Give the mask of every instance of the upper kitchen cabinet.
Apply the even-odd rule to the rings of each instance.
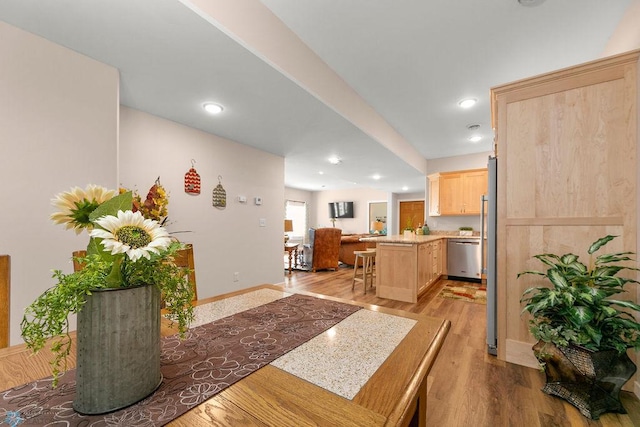
[[[481,201],[481,196],[486,194],[488,186],[488,175],[486,167],[485,169],[478,169],[461,171],[437,173],[428,176],[429,182],[429,215],[434,216],[457,215],[476,215],[480,214]]]
[[[537,366],[530,347],[534,341],[528,329],[529,315],[522,316],[520,299],[525,288],[544,285],[542,279],[533,276],[516,279],[518,273],[527,270],[544,270],[545,266],[532,256],[542,253],[575,253],[584,262],[590,262],[586,249],[596,239],[609,235],[618,235],[606,252],[638,252],[638,112],[638,50],[492,88],[492,121],[496,133],[497,175],[497,291],[498,358],[514,363]],[[629,286],[625,299],[636,300],[636,289]],[[638,279],[637,272],[630,272],[631,277]]]

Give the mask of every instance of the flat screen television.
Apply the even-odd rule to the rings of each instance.
[[[353,202],[330,202],[329,205],[329,218],[354,218],[354,213]]]

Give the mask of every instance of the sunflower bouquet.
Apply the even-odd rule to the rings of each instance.
[[[133,212],[133,197],[131,192],[120,193],[90,184],[84,189],[76,187],[67,192],[60,193],[51,201],[58,211],[50,216],[53,221],[79,234],[86,229],[90,237],[85,257],[75,259],[83,268],[70,274],[54,269],[53,276],[57,281],[56,285],[47,290],[26,308],[21,325],[23,339],[29,348],[35,352],[41,349],[53,338],[50,344],[55,357],[51,364],[55,382],[71,349],[71,338],[69,334],[69,315],[80,311],[91,291],[107,288],[123,288],[151,284],[159,288],[172,319],[177,322],[179,332],[184,333],[193,317],[192,299],[193,291],[186,281],[187,270],[175,265],[172,258],[183,245],[171,239],[166,229],[155,220],[145,218],[140,210]]]

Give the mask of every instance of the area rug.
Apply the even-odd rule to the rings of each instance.
[[[448,282],[439,294],[440,297],[445,298],[457,299],[482,304],[486,304],[486,289],[485,284],[468,282]]]
[[[109,426],[146,427],[162,426],[236,382],[335,325],[360,309],[361,307],[303,295],[293,295],[215,321],[189,330],[187,339],[181,340],[176,336],[165,337],[161,340],[162,350],[161,371],[164,379],[158,390],[146,399],[130,407],[104,415],[85,416],[73,411],[72,404],[75,392],[75,370],[64,372],[56,389],[51,388],[51,377],[16,387],[0,393],[0,424],[18,425],[103,427]]]

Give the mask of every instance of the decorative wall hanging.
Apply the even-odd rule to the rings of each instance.
[[[191,161],[192,166],[189,170],[185,175],[184,180],[184,189],[186,193],[193,194],[200,194],[201,190],[201,181],[200,176],[194,168],[195,162],[194,158]]]
[[[221,183],[222,176],[218,175],[219,184],[214,188],[212,196],[212,202],[213,206],[222,209],[226,208],[226,192],[222,186]]]

